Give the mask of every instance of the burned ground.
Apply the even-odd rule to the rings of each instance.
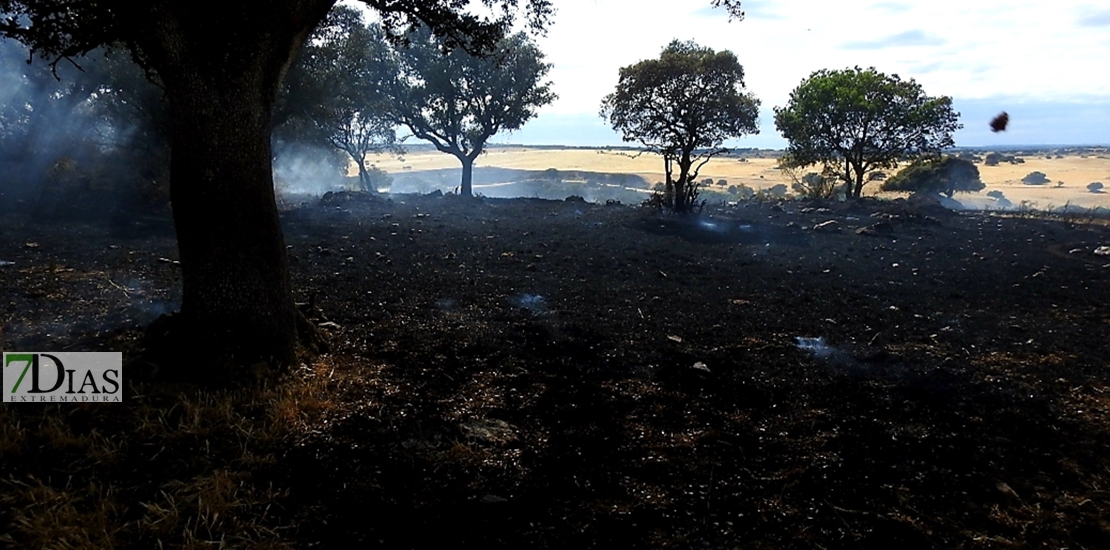
[[[245,460],[233,457],[242,484],[266,494],[265,513],[247,506],[236,513],[260,515],[273,541],[335,548],[363,542],[385,548],[489,548],[718,548],[1059,547],[1110,547],[1110,391],[1106,357],[1108,258],[1093,252],[1110,241],[1106,225],[945,211],[922,203],[864,201],[852,204],[746,203],[687,219],[642,209],[563,201],[396,197],[391,202],[337,195],[285,212],[284,220],[297,297],[327,337],[331,350],[298,366],[283,385],[316,384],[318,395],[301,397],[276,437]],[[139,326],[174,305],[177,281],[172,231],[42,224],[4,226],[0,274],[3,349],[138,350]],[[158,493],[175,480],[227,467],[183,458],[201,445],[187,433],[158,444],[180,454],[169,459],[119,415],[128,404],[80,421],[72,408],[5,405],[6,422],[26,432],[0,448],[9,487],[37,482],[63,491],[65,470],[81,483],[119,484],[114,497],[131,503],[118,522],[147,522]],[[49,422],[118,440],[112,467],[89,466],[85,458],[42,451],[54,443],[36,427]],[[171,406],[157,383],[132,386],[143,406]],[[118,536],[124,547],[158,539],[156,528]],[[18,528],[20,515],[10,511],[0,519]],[[7,541],[27,543],[25,528]]]

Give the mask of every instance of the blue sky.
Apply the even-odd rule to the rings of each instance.
[[[731,146],[781,148],[786,144],[774,129],[771,107],[786,105],[790,91],[814,70],[873,66],[883,72],[917,80],[928,94],[952,96],[965,128],[954,135],[958,146],[1049,144],[1110,144],[1110,3],[1079,1],[1037,2],[982,0],[912,2],[839,0],[835,2],[791,0],[744,0],[746,20],[729,22],[724,10],[709,8],[710,0],[665,1],[649,0],[558,0],[556,17],[546,36],[536,39],[553,67],[550,76],[559,99],[517,133],[497,137],[496,141],[525,144],[610,145],[623,143],[597,115],[602,97],[612,91],[620,67],[656,56],[671,39],[694,40],[703,46],[734,51],[745,68],[747,88],[762,101],[761,133],[731,142]],[[1010,130],[993,135],[986,124],[1002,110],[1011,114]]]

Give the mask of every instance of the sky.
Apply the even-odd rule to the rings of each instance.
[[[702,46],[734,52],[745,69],[745,86],[761,101],[760,134],[728,142],[731,147],[784,148],[786,143],[774,128],[772,107],[786,105],[791,91],[815,70],[869,67],[921,83],[927,95],[951,97],[965,127],[954,135],[957,146],[1073,145],[1110,144],[1110,4],[1104,0],[1039,2],[980,0],[883,1],[879,0],[744,0],[745,20],[731,22],[725,9],[712,9],[710,0],[555,0],[556,14],[545,35],[535,38],[552,67],[549,77],[559,98],[520,130],[493,138],[498,143],[598,146],[621,145],[623,140],[598,115],[601,99],[616,87],[619,68],[657,56],[672,39],[693,40]],[[1002,110],[1011,114],[1007,132],[992,134],[987,123]]]

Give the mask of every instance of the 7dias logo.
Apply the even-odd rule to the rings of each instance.
[[[16,403],[71,402],[78,403],[101,402],[120,402],[122,398],[122,352],[92,352],[88,353],[3,353],[3,402]]]

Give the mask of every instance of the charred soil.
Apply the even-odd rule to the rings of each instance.
[[[749,202],[683,218],[653,210],[567,201],[410,196],[387,200],[340,194],[287,210],[283,219],[298,300],[326,337],[331,352],[305,361],[278,386],[318,381],[319,395],[303,395],[253,463],[236,462],[249,486],[268,489],[264,520],[275,540],[301,547],[432,548],[447,542],[458,548],[877,548],[1110,547],[1110,377],[1105,338],[1110,325],[1110,257],[1093,252],[1110,241],[1105,225],[948,211],[926,201],[862,201],[845,204]],[[173,307],[179,284],[171,229],[41,224],[3,226],[0,275],[0,342],[5,350],[138,350],[141,325]],[[110,485],[116,479],[136,510],[114,512],[124,521],[141,521],[141,506],[177,475],[126,421],[110,420],[131,403],[79,409],[104,418],[75,421],[72,407],[4,405],[5,422],[28,432],[0,446],[0,461],[12,487],[33,478],[60,487],[79,456],[41,452],[51,442],[30,428],[56,415],[118,442],[113,468],[86,467],[77,474]],[[202,452],[186,433],[163,445],[182,453]],[[143,395],[158,395],[158,381],[130,387]],[[172,398],[143,397],[146,407],[171,406]],[[150,529],[121,542],[150,542]],[[0,519],[13,526],[21,515],[8,511]]]

